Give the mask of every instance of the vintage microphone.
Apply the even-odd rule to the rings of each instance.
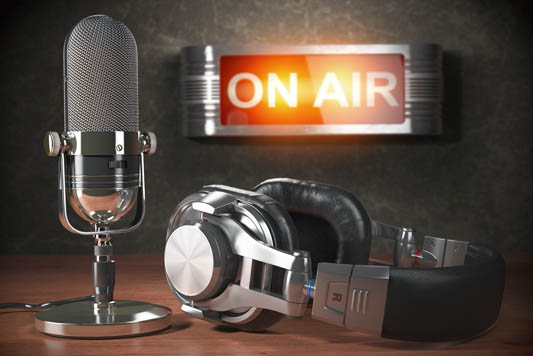
[[[93,236],[95,240],[93,269],[94,301],[82,301],[56,306],[35,315],[36,329],[44,333],[64,337],[103,338],[143,334],[163,329],[170,325],[171,309],[146,302],[113,300],[114,278],[114,262],[111,258],[112,252],[111,235],[130,232],[139,227],[144,218],[145,204],[144,156],[155,153],[157,143],[155,133],[139,131],[137,49],[136,42],[130,30],[122,23],[103,15],[96,15],[85,18],[76,25],[66,38],[64,48],[64,133],[47,132],[44,139],[44,149],[49,156],[59,156],[59,218],[64,227],[73,233]],[[70,219],[68,205],[79,216],[91,225],[91,229],[84,229],[74,226]],[[128,225],[116,226],[117,222],[135,208],[134,218]]]

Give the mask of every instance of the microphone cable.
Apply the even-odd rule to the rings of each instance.
[[[28,309],[32,310],[62,305],[76,302],[85,301],[94,301],[94,295],[89,295],[91,296],[87,296],[69,299],[54,301],[37,304],[33,304],[20,302],[14,302],[0,303],[0,309],[11,308],[15,308]]]

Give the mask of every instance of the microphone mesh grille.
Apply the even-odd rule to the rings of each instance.
[[[104,15],[96,15],[84,19],[78,23],[67,37],[64,46],[64,94],[65,116],[64,127],[65,131],[139,131],[138,106],[138,87],[137,46],[132,33],[125,25]]]

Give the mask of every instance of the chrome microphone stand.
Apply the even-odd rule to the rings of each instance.
[[[60,221],[66,229],[76,234],[93,236],[95,240],[93,270],[93,279],[94,301],[80,301],[52,307],[35,314],[35,327],[41,332],[55,336],[77,338],[109,338],[131,336],[155,332],[167,328],[171,321],[171,310],[167,307],[139,301],[115,300],[113,294],[115,279],[115,262],[112,258],[111,235],[129,232],[140,226],[144,217],[145,195],[144,168],[144,154],[153,154],[156,148],[156,136],[150,132],[67,132],[60,136],[55,132],[48,132],[45,136],[45,151],[50,156],[59,156],[59,213]],[[130,227],[113,230],[94,216],[92,231],[83,231],[73,226],[69,219],[67,205],[67,192],[66,155],[77,155],[75,154],[114,155],[126,154],[139,156],[139,165],[138,184],[132,191],[137,191],[137,196],[126,194],[131,204],[135,198],[137,209]],[[82,188],[77,199],[83,199],[84,192]],[[85,219],[89,220],[91,215],[83,211]],[[76,211],[79,216],[82,208],[78,207]],[[82,184],[78,181],[70,184]]]

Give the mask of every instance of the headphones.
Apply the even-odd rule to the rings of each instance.
[[[313,299],[312,317],[328,323],[395,339],[426,341],[440,341],[473,337],[491,328],[499,315],[505,280],[505,264],[500,254],[495,250],[469,242],[426,236],[422,248],[417,247],[413,229],[395,227],[371,220],[361,203],[349,192],[328,184],[283,178],[266,180],[249,191],[221,185],[209,185],[188,196],[178,204],[169,221],[164,257],[165,271],[170,288],[181,303],[183,312],[198,318],[224,323],[245,331],[259,331],[270,327],[282,317],[303,317],[309,299]],[[371,241],[374,236],[394,240],[393,264],[369,259]],[[304,245],[308,251],[299,250]]]

